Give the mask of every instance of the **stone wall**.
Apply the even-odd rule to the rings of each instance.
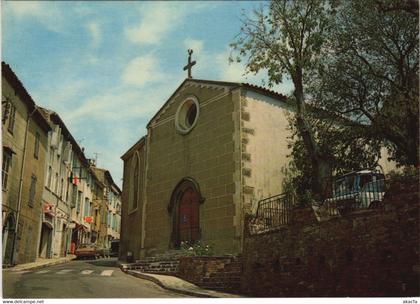
[[[240,285],[242,270],[242,262],[240,257],[228,256],[182,256],[173,251],[173,256],[164,254],[157,257],[149,257],[136,261],[136,263],[125,265],[122,271],[133,270],[138,270],[147,273],[170,275],[176,276],[204,288],[235,293],[240,293]]]
[[[419,296],[419,211],[418,179],[392,183],[386,194],[383,208],[361,211],[323,222],[317,222],[311,209],[294,209],[293,223],[275,232],[245,237],[243,258],[244,270],[241,288],[244,294],[263,297],[346,296],[358,297],[375,296]]]
[[[178,269],[179,261],[177,260],[167,260],[161,261],[145,260],[141,260],[143,261],[138,261],[134,264],[129,266],[128,269],[133,270],[138,270],[142,272],[158,274],[171,275],[175,275],[178,273]]]
[[[183,279],[193,283],[203,288],[236,293],[239,293],[240,289],[240,283],[242,271],[242,262],[240,258],[236,257],[180,257],[179,270],[177,276]]]

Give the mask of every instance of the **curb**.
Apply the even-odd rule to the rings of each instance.
[[[31,270],[40,269],[51,266],[68,263],[69,262],[77,258],[75,257],[67,259],[58,261],[56,261],[40,265],[36,265],[32,266],[24,267],[17,269],[13,267],[6,269],[2,269],[5,271],[11,272],[15,272]]]
[[[197,297],[206,298],[219,298],[219,297],[205,293],[201,293],[187,290],[183,289],[179,289],[168,286],[164,284],[158,279],[154,277],[148,275],[144,273],[134,272],[130,270],[127,270],[126,273],[139,278],[151,281],[165,289],[168,290],[178,293]]]

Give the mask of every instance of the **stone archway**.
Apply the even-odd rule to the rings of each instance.
[[[10,264],[11,262],[11,253],[13,246],[13,242],[15,227],[15,220],[13,214],[9,213],[11,214],[8,215],[2,230],[2,242],[3,246],[2,257],[3,264]]]
[[[186,241],[192,243],[198,241],[201,237],[199,211],[199,205],[204,202],[203,198],[200,191],[199,186],[192,178],[183,178],[177,185],[172,193],[170,202],[168,206],[168,212],[170,213],[172,220],[172,230],[170,244],[170,248],[179,248],[181,242]]]

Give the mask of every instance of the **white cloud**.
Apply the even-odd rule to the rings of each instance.
[[[230,50],[228,49],[215,55],[215,62],[217,67],[219,71],[220,78],[226,81],[230,81],[237,82],[248,80],[257,80],[254,75],[245,75],[245,64],[235,62],[229,63],[228,57],[229,59]]]
[[[184,10],[180,7],[167,2],[162,3],[144,3],[141,12],[140,23],[134,27],[126,28],[125,33],[130,41],[137,43],[156,44],[160,42],[163,37],[181,21],[184,16]]]
[[[157,61],[155,57],[149,54],[150,55],[140,56],[135,58],[130,61],[126,67],[122,75],[122,79],[125,84],[129,84],[133,85],[142,86],[148,83],[159,81],[163,78],[163,74],[160,71],[160,66]]]
[[[138,90],[127,90],[126,87],[115,88],[115,87],[103,94],[90,97],[83,101],[81,106],[76,109],[69,109],[64,113],[66,120],[74,122],[88,118],[106,122],[120,121],[123,116],[125,118],[123,119],[147,117],[154,113],[158,109],[162,102],[163,98],[160,94],[146,94],[142,91]]]
[[[91,46],[93,47],[97,47],[101,41],[102,39],[102,33],[99,24],[95,22],[91,22],[87,24],[86,27],[91,37]]]
[[[135,43],[152,44],[159,44],[164,37],[171,31],[175,29],[179,25],[184,22],[186,17],[191,14],[204,10],[208,11],[217,6],[211,3],[175,2],[166,1],[160,2],[150,1],[152,2],[143,2],[140,9],[140,21],[138,25],[125,28],[125,34],[130,41]]]
[[[55,3],[44,2],[28,1],[6,1],[3,7],[7,13],[15,17],[20,19],[29,18],[34,18],[43,25],[49,30],[53,31],[58,32],[62,31],[64,23],[64,15]]]

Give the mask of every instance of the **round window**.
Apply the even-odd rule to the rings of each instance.
[[[183,134],[186,134],[192,130],[196,123],[199,115],[199,106],[197,98],[191,96],[186,99],[182,102],[178,108],[175,119],[175,124],[178,131]]]

